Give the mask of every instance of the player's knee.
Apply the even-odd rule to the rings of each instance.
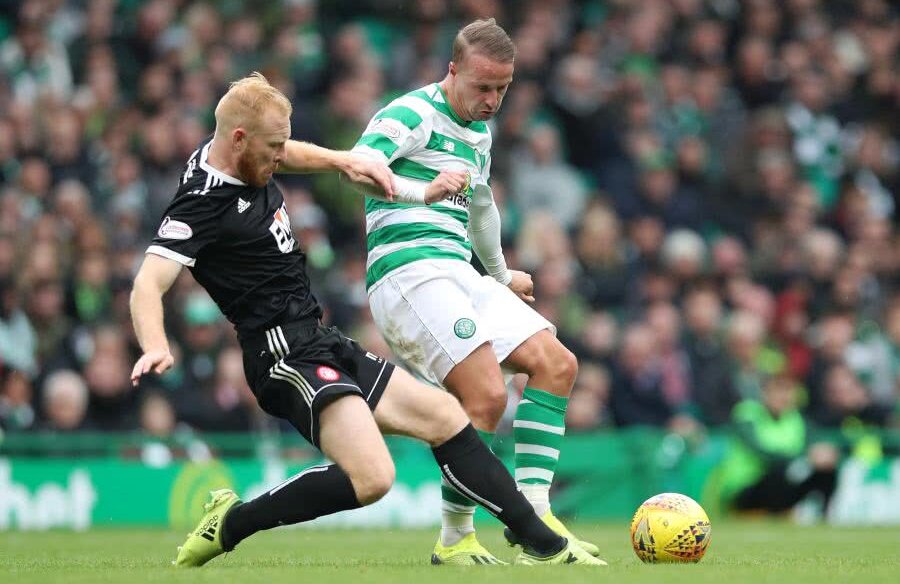
[[[356,477],[351,478],[359,503],[365,506],[373,503],[384,497],[393,485],[395,478],[395,468],[393,462],[389,460],[372,463],[363,473],[359,473]]]
[[[578,373],[578,363],[576,355],[557,342],[556,345],[540,351],[529,373],[551,380],[553,387],[568,390],[573,385]]]
[[[506,408],[508,398],[504,384],[498,384],[498,387],[493,387],[477,394],[468,397],[462,404],[465,412],[478,428],[494,428],[501,418]]]
[[[576,356],[570,351],[563,347],[558,357],[554,359],[556,371],[556,375],[565,383],[564,387],[571,387],[577,377],[578,371],[578,361]]]

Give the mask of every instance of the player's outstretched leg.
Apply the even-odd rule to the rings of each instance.
[[[463,402],[463,408],[484,442],[489,448],[494,438],[494,429],[502,416],[507,400],[507,395],[500,369],[490,345],[486,343],[476,349],[453,368],[444,380],[444,384]],[[441,532],[433,550],[432,560],[434,564],[445,563],[473,565],[480,562],[490,564],[502,563],[477,540],[473,519],[477,503],[459,492],[442,475],[442,495]],[[483,562],[483,558],[488,558],[488,562]]]
[[[507,525],[524,548],[524,553],[517,558],[518,563],[571,563],[597,565],[607,565],[583,551],[574,540],[569,541],[552,530],[536,515],[532,506],[518,490],[515,482],[501,462],[487,447],[480,438],[456,399],[450,395],[417,382],[405,371],[396,368],[381,400],[375,410],[375,419],[384,432],[416,437],[431,444],[434,457],[444,477],[455,489],[480,505]]]
[[[542,330],[529,338],[512,352],[504,362],[515,369],[529,374],[529,380],[516,411],[513,427],[515,446],[515,477],[520,489],[534,507],[536,512],[548,526],[561,535],[569,539],[576,539],[581,547],[596,557],[600,554],[596,545],[577,538],[552,512],[549,499],[550,489],[558,462],[560,450],[565,431],[565,418],[569,395],[577,374],[577,360],[549,330]]]
[[[243,504],[231,490],[215,491],[197,528],[189,534],[186,543],[180,547],[175,565],[185,567],[200,566],[226,551],[230,551],[244,539],[262,530],[308,521],[318,517],[371,504],[387,493],[394,480],[394,467],[387,448],[365,401],[356,395],[345,395],[325,407],[319,416],[319,442],[323,453],[336,464],[310,467],[256,498]]]

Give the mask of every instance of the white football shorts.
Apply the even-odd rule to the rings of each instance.
[[[555,326],[520,299],[507,287],[488,276],[481,276],[470,264],[454,259],[417,260],[390,273],[368,291],[370,306],[376,325],[398,359],[413,373],[434,384],[440,385],[452,368],[485,342],[491,343],[498,362],[502,363],[516,347],[541,330],[547,329],[556,334]]]

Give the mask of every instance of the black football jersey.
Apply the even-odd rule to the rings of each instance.
[[[305,269],[306,257],[295,241],[281,191],[272,179],[262,188],[253,187],[210,166],[206,161],[211,142],[207,140],[192,154],[182,174],[177,192],[164,214],[158,231],[147,252],[171,259],[188,267],[197,281],[205,288],[224,314],[241,334],[257,332],[287,318],[321,317],[322,311],[310,290],[309,279]]]

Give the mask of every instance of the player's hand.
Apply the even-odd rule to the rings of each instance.
[[[533,303],[535,299],[533,295],[534,287],[531,274],[525,272],[516,270],[510,270],[512,278],[507,286],[521,299],[529,303]]]
[[[347,152],[342,165],[342,172],[353,182],[366,184],[381,189],[388,200],[393,200],[395,191],[393,181],[393,173],[387,165],[380,161],[366,156],[351,152]]]
[[[426,204],[431,204],[443,200],[460,192],[467,186],[470,180],[470,174],[465,171],[450,170],[442,172],[425,188],[425,200]]]
[[[136,363],[132,371],[131,378],[133,386],[137,386],[140,379],[143,375],[152,371],[157,374],[162,374],[174,365],[174,358],[168,350],[157,350],[144,353]]]

